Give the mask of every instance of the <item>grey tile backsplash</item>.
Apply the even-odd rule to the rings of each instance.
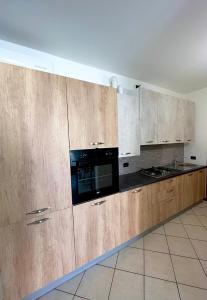
[[[184,159],[184,144],[170,144],[168,145],[157,145],[145,146],[141,146],[141,151],[140,156],[128,157],[123,158],[119,158],[119,174],[121,175],[136,172],[138,171],[142,168],[148,168],[152,166],[165,165],[172,163],[175,159],[179,161],[183,161]],[[129,167],[122,167],[125,162],[129,163]]]

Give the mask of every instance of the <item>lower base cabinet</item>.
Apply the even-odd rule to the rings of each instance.
[[[3,297],[4,300],[19,300],[31,293],[41,288],[51,282],[71,272],[75,267],[74,241],[72,219],[72,209],[70,208],[45,215],[40,218],[31,219],[27,221],[10,225],[9,226],[0,228],[0,275]]]
[[[118,229],[117,227],[117,238],[118,244],[123,243],[148,229],[152,226],[152,222],[151,199],[151,186],[147,186],[140,188],[128,191],[128,192],[121,193],[117,195],[120,204],[119,209],[119,220],[120,224]]]
[[[206,197],[206,169],[202,169],[200,170],[195,172],[196,180],[195,178],[196,184],[196,195],[195,202],[198,202],[202,200]]]
[[[97,257],[102,255],[106,252],[136,236],[152,226],[151,221],[151,190],[150,185],[142,188],[114,195],[104,198],[75,206],[73,210],[74,214],[75,243],[76,261],[76,267],[80,266]]]
[[[119,203],[117,200],[115,194],[104,198],[78,205],[73,207],[74,219],[75,245],[76,259],[76,267],[80,266],[112,249],[116,246],[116,238],[115,234],[119,227]]]

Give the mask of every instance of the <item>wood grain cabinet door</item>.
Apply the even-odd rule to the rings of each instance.
[[[118,228],[117,228],[119,213],[119,204],[114,195],[103,198],[75,206],[73,210],[74,216],[75,247],[76,259],[76,267],[82,265],[95,258],[102,255],[107,251],[113,249],[116,245],[116,240],[115,233]]]
[[[71,272],[75,267],[74,242],[72,216],[72,208],[48,214],[41,218],[36,218],[14,224],[0,228],[0,276],[2,283],[4,300],[19,300],[31,293],[43,287],[53,281]]]
[[[130,94],[129,91],[124,91],[126,92],[122,94],[118,94],[118,125],[119,147],[119,157],[133,156],[140,155],[140,138],[139,115],[139,96],[136,90],[135,94]]]
[[[158,100],[160,96],[160,94],[156,92],[143,88],[141,88],[140,93],[140,127],[141,141],[141,145],[157,144],[157,128],[158,108]]]
[[[120,224],[117,230],[117,244],[123,243],[129,240],[148,229],[152,226],[151,203],[151,186],[146,186],[122,193],[119,194],[120,209],[119,214],[120,212]]]
[[[70,147],[72,149],[87,149],[100,147],[104,148],[111,147],[118,147],[117,100],[115,89],[74,79],[67,79],[67,90],[68,112],[69,125]]]
[[[187,144],[188,143],[194,142],[195,138],[195,103],[191,102],[193,101],[184,100],[184,140]]]
[[[162,144],[170,143],[174,142],[173,139],[173,135],[172,131],[174,130],[174,125],[172,121],[173,121],[175,112],[175,102],[170,96],[164,95],[160,95],[158,102],[158,142]]]
[[[196,196],[194,201],[197,202],[198,202],[206,198],[206,169],[203,169],[195,172],[196,182],[196,187],[195,185],[196,191]]]
[[[195,202],[196,196],[196,189],[197,191],[196,184],[196,176],[195,172],[194,172],[184,175],[184,191],[183,196],[184,194],[184,199],[183,203],[185,209],[186,208],[190,206]]]
[[[66,83],[64,78],[62,77],[1,63],[0,68],[0,167],[0,226],[16,222],[32,216],[27,214],[40,209],[50,208],[45,212],[63,209],[71,206],[70,169],[68,155],[69,149],[66,94]]]

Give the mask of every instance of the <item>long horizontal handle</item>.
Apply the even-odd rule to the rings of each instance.
[[[174,191],[174,189],[169,189],[171,190],[167,190],[167,193],[170,193]]]
[[[125,152],[127,153],[121,153],[121,155],[130,155],[132,153],[129,152]]]
[[[99,206],[105,203],[106,201],[107,200],[102,200],[104,201],[101,201],[91,204],[91,206]]]
[[[132,193],[138,193],[142,191],[142,189],[140,189],[132,191]]]
[[[26,225],[36,225],[44,223],[50,219],[48,218],[42,218],[44,219],[34,221],[34,222],[29,223]]]
[[[39,214],[48,210],[49,208],[48,206],[47,208],[43,208],[31,211],[31,212],[26,213],[26,215],[28,215]]]
[[[91,142],[90,145],[92,146],[103,145],[105,143],[103,142]]]
[[[147,144],[153,143],[155,141],[151,140],[150,141],[146,141]]]
[[[181,142],[181,139],[176,139],[177,142]]]

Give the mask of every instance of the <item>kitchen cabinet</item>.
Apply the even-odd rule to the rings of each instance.
[[[8,225],[32,217],[43,209],[43,213],[50,212],[71,207],[70,169],[68,155],[69,150],[66,93],[66,83],[64,78],[50,74],[1,63],[0,66],[0,113],[1,117],[0,122],[0,175],[1,186],[0,203],[0,226]]]
[[[120,216],[120,226],[116,229],[117,233],[117,243],[119,244],[123,243],[148,229],[152,226],[152,222],[151,199],[151,186],[147,186],[139,188],[122,193],[116,196],[119,198],[120,208],[119,214]]]
[[[73,210],[74,216],[75,249],[76,257],[76,267],[80,266],[112,249],[116,246],[116,231],[119,230],[119,214],[117,213],[119,210],[119,201],[116,201],[116,196],[113,195],[103,198],[75,206]]]
[[[172,124],[171,128],[172,132],[172,142],[175,143],[184,143],[184,101],[181,99],[180,99],[173,97],[173,100],[175,104],[175,110],[173,114],[172,120]],[[194,122],[193,119],[192,122]],[[193,125],[194,127],[194,124]]]
[[[194,172],[192,172],[185,175],[184,176],[183,198],[184,197],[183,203],[184,207],[182,208],[186,208],[194,204],[196,197],[196,173]]]
[[[183,100],[184,102],[184,142],[186,143],[190,143],[194,142],[195,138],[195,103],[192,102],[187,100]]]
[[[184,142],[184,106],[181,100],[174,97],[173,96],[161,95],[158,102],[158,142],[162,144],[173,143],[179,143]]]
[[[183,210],[185,206],[184,203],[184,185],[185,175],[180,175],[182,176],[178,176],[176,177],[177,185],[177,212],[179,212]]]
[[[160,97],[160,93],[150,90],[143,88],[141,88],[140,93],[140,133],[141,145],[144,145],[157,144],[157,136],[158,108],[158,101]]]
[[[138,91],[132,91],[124,90],[123,94],[117,94],[118,102],[118,126],[119,148],[119,157],[131,156],[135,156],[140,155],[140,147],[139,143],[140,138],[139,131],[140,133],[139,120],[139,96]]]
[[[206,198],[206,169],[202,169],[200,170],[195,172],[196,188],[196,196],[194,200],[194,202],[198,202]]]
[[[152,188],[152,224],[155,225],[175,214],[177,211],[177,185],[176,178],[173,178],[153,184],[151,188]]]
[[[87,149],[100,147],[103,148],[118,147],[118,132],[117,109],[117,99],[116,90],[110,87],[103,86],[74,79],[67,79],[67,90],[68,112],[69,127],[70,149]]]
[[[31,293],[39,289],[53,281],[71,272],[75,267],[74,241],[72,217],[72,208],[62,210],[47,214],[43,217],[35,218],[0,228],[0,276],[2,283],[4,300],[19,300]]]

